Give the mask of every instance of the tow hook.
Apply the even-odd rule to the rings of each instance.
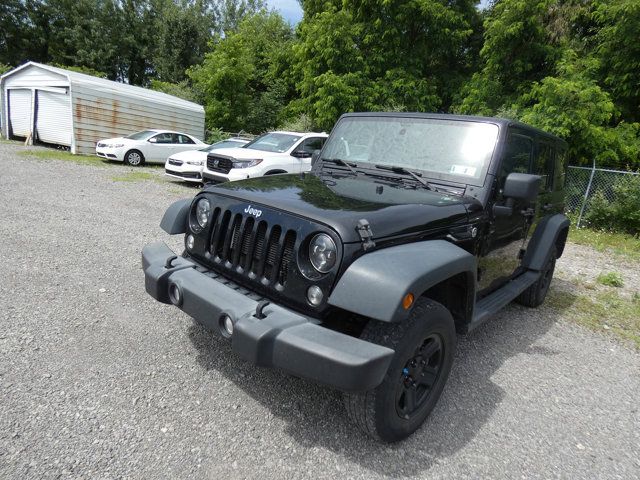
[[[262,319],[266,318],[266,316],[263,311],[265,307],[269,305],[270,303],[269,301],[265,300],[261,301],[256,307],[256,311],[254,315],[254,317],[258,319]]]

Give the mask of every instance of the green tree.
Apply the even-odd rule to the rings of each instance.
[[[308,113],[323,128],[330,128],[340,113],[355,110],[379,110],[390,104],[401,105],[410,110],[432,110],[447,109],[456,90],[471,71],[477,53],[472,40],[475,26],[479,25],[479,15],[475,7],[476,1],[464,1],[413,0],[406,2],[385,2],[354,0],[345,0],[341,2],[304,2],[305,16],[299,28],[300,42],[296,47],[295,77],[302,100],[294,105],[296,109]]]
[[[609,0],[600,4],[593,15],[598,27],[596,52],[601,64],[600,77],[612,95],[623,116],[631,121],[640,121],[640,2],[636,0]]]
[[[211,129],[218,127],[232,131],[245,130],[257,133],[276,126],[280,121],[284,107],[291,98],[293,88],[287,74],[293,40],[293,33],[290,26],[278,14],[262,11],[241,21],[236,31],[224,36],[217,35],[212,42],[212,51],[207,54],[202,64],[191,69],[188,74],[197,88],[203,92],[207,117],[207,127]]]
[[[155,78],[160,81],[178,83],[186,79],[186,71],[189,67],[201,63],[207,50],[208,42],[216,25],[214,8],[209,2],[202,0],[196,0],[191,3],[184,2],[179,5],[172,0],[168,0],[157,6],[162,10],[157,17],[154,36],[151,48],[153,52],[153,67],[155,71]]]
[[[470,81],[461,92],[462,101],[455,109],[460,112],[490,115],[505,104],[516,100],[520,94],[529,90],[533,82],[540,81],[554,71],[556,63],[562,54],[561,44],[564,37],[556,31],[554,35],[550,27],[555,0],[502,0],[495,3],[490,10],[484,22],[484,43],[480,52],[482,67],[480,71],[475,73]]]

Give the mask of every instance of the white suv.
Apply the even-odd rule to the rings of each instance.
[[[208,154],[206,164],[203,170],[203,181],[216,183],[243,179],[281,173],[296,173],[309,171],[311,167],[311,158],[314,151],[321,149],[328,135],[324,133],[300,133],[279,131],[264,134],[242,147],[215,150]]]

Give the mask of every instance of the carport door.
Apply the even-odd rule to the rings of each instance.
[[[9,118],[11,131],[14,136],[27,137],[31,131],[31,90],[25,89],[9,89],[8,92],[9,103],[8,101],[9,113]]]
[[[58,145],[71,146],[72,134],[71,103],[69,94],[37,90],[36,123],[36,129],[39,141]]]

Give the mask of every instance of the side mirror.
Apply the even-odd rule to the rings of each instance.
[[[292,156],[298,158],[308,158],[312,156],[312,154],[303,150],[296,150],[291,153]]]
[[[512,173],[507,176],[503,190],[503,195],[506,199],[505,205],[494,205],[493,210],[494,216],[509,216],[513,215],[513,209],[515,200],[520,200],[528,205],[535,201],[538,195],[541,177],[537,175],[518,173]]]
[[[503,197],[521,200],[527,203],[532,203],[536,199],[538,195],[541,178],[540,176],[536,175],[520,173],[511,173],[506,177],[503,193]]]
[[[321,150],[319,149],[317,149],[313,151],[311,159],[311,164],[314,165],[319,158],[320,156]]]
[[[151,143],[157,143],[157,138],[153,137],[149,139],[148,142]]]

